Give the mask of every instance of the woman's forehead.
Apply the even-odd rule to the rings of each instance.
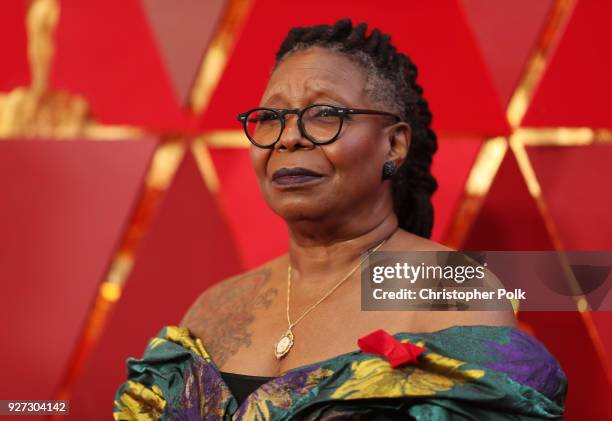
[[[322,48],[312,48],[307,50],[292,53],[281,62],[272,74],[265,92],[262,98],[262,103],[273,101],[307,99],[318,96],[339,97],[338,100],[357,101],[362,99],[365,91],[366,78],[362,68],[345,56]]]

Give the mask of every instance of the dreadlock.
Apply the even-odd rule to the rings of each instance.
[[[368,80],[366,89],[373,98],[391,107],[410,124],[412,132],[411,143],[407,157],[392,179],[392,187],[394,207],[400,228],[429,239],[432,230],[434,213],[431,198],[437,187],[437,183],[430,170],[433,155],[437,149],[437,137],[434,131],[430,128],[432,117],[427,101],[423,97],[423,89],[417,83],[417,68],[408,56],[397,51],[391,43],[391,37],[375,28],[367,35],[367,24],[361,23],[354,27],[350,19],[342,19],[334,24],[292,28],[281,45],[276,55],[276,66],[291,53],[316,46],[326,48],[343,54],[360,64],[365,70]]]

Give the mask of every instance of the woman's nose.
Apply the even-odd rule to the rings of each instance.
[[[283,149],[293,150],[301,148],[310,148],[314,146],[312,142],[303,136],[299,127],[297,115],[285,115],[285,126],[280,138],[276,145],[276,148]]]

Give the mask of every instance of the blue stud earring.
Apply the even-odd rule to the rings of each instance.
[[[397,169],[396,163],[390,160],[386,160],[383,165],[382,178],[384,180],[392,178],[395,173],[396,173]]]

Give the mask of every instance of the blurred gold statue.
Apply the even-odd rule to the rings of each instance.
[[[59,17],[60,10],[58,0],[31,0],[27,14],[26,23],[28,38],[28,57],[30,65],[31,81],[31,87],[19,87],[7,94],[0,94],[0,137],[73,137],[80,134],[89,119],[89,110],[85,99],[79,96],[74,96],[69,93],[50,89],[49,84],[50,69],[54,53],[54,33]]]
[[[33,93],[42,93],[47,89],[51,61],[54,53],[53,37],[59,16],[59,6],[57,0],[34,0],[30,5],[28,12],[26,21],[29,40],[28,56],[31,67],[32,89]]]

